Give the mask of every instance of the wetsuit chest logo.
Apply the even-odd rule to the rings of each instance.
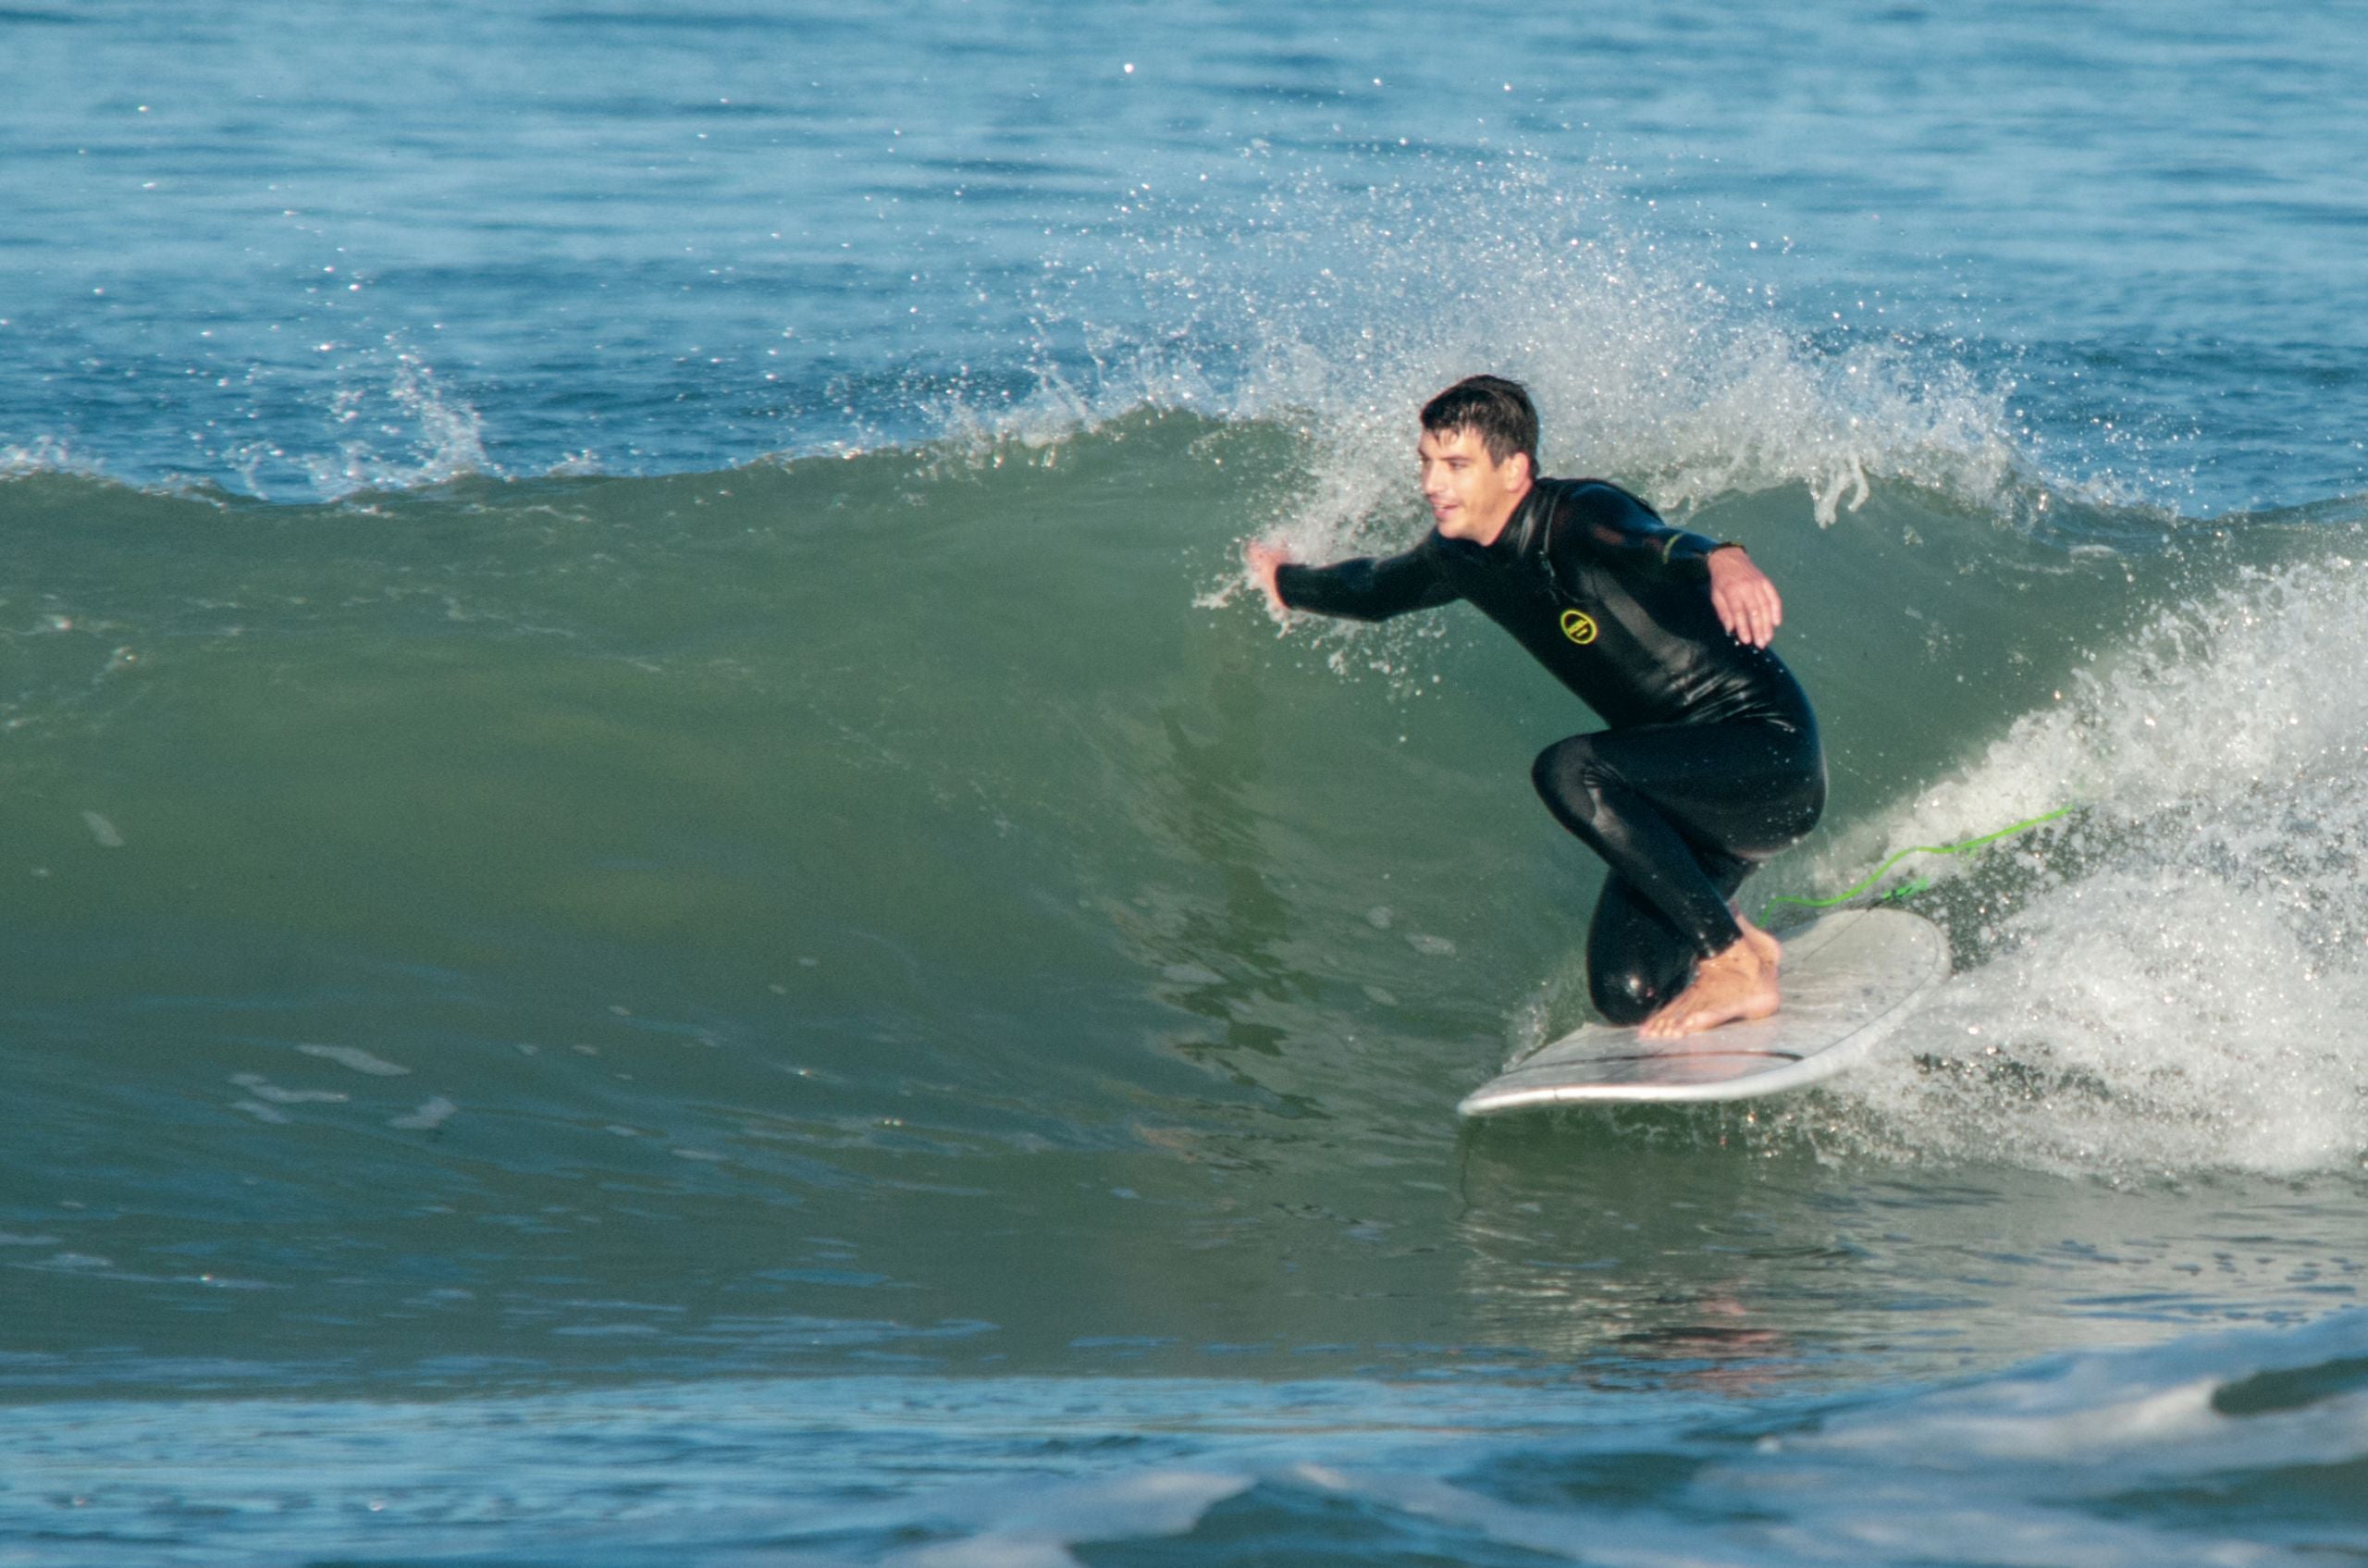
[[[1560,623],[1562,633],[1572,643],[1582,646],[1593,643],[1598,636],[1597,623],[1584,611],[1574,609],[1567,609],[1561,613]]]

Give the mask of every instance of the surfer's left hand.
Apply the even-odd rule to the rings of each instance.
[[[1280,596],[1276,578],[1276,568],[1291,560],[1289,552],[1282,547],[1263,541],[1253,541],[1244,547],[1243,557],[1251,577],[1263,590],[1272,612],[1278,617],[1287,613],[1288,609]]]
[[[1712,602],[1723,626],[1737,640],[1758,648],[1770,644],[1782,620],[1782,601],[1772,583],[1740,547],[1715,549],[1708,558]]]

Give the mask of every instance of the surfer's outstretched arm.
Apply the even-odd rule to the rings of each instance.
[[[1379,621],[1412,611],[1448,604],[1459,597],[1455,588],[1439,575],[1424,546],[1387,558],[1357,558],[1321,567],[1295,563],[1281,547],[1258,541],[1244,548],[1245,562],[1276,612],[1295,609],[1366,621]]]

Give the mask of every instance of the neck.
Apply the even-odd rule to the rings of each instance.
[[[1470,537],[1474,542],[1485,548],[1493,546],[1503,535],[1514,516],[1518,515],[1534,488],[1531,484],[1525,482],[1518,492],[1512,495],[1505,511],[1490,524]]]

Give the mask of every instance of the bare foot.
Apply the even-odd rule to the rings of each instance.
[[[1778,963],[1766,957],[1760,943],[1775,948],[1774,940],[1746,925],[1745,935],[1728,949],[1699,963],[1692,984],[1646,1019],[1638,1031],[1641,1038],[1671,1039],[1704,1031],[1732,1022],[1763,1019],[1779,1010]]]

